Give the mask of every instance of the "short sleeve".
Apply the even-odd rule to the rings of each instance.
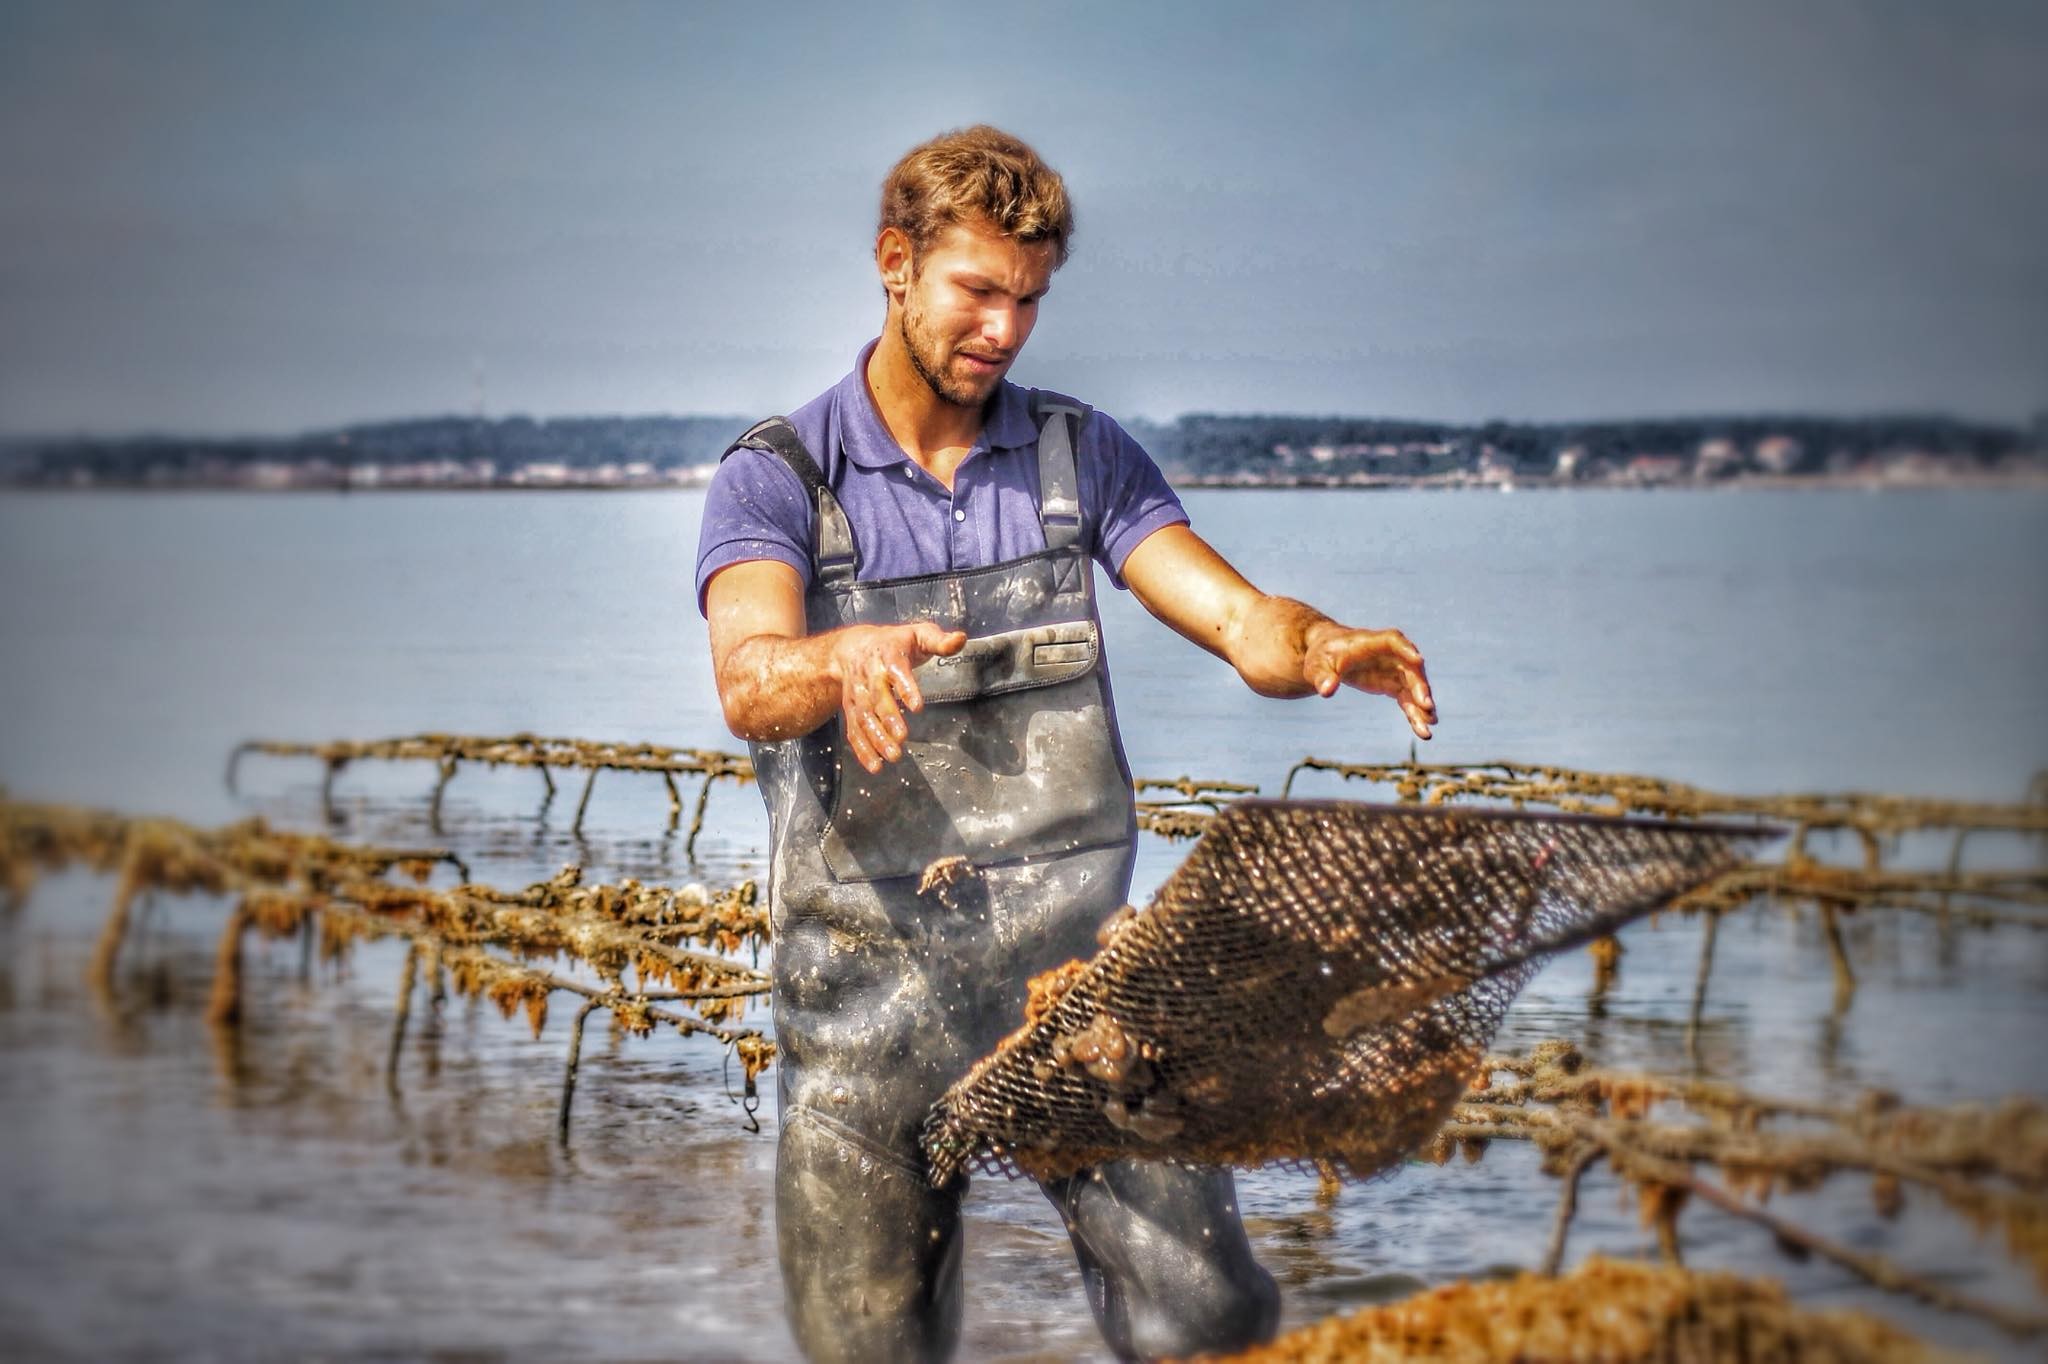
[[[1111,418],[1099,411],[1092,413],[1083,431],[1079,461],[1095,515],[1095,555],[1117,588],[1126,587],[1120,570],[1131,552],[1148,536],[1166,526],[1189,523],[1189,517],[1154,460],[1133,437]]]
[[[807,588],[811,578],[813,518],[801,480],[778,455],[744,447],[734,451],[723,460],[711,481],[705,502],[696,563],[696,595],[700,614],[705,613],[705,589],[714,574],[733,563],[770,559],[791,565]]]

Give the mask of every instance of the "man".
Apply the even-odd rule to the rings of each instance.
[[[883,329],[844,380],[782,422],[762,422],[728,453],[708,495],[696,577],[723,709],[732,733],[751,742],[772,825],[770,881],[781,1129],[777,1177],[778,1240],[793,1331],[813,1359],[943,1359],[959,1329],[959,1188],[929,1188],[917,1136],[932,1101],[1020,1020],[1029,976],[1094,951],[1094,932],[1128,895],[1135,831],[1132,791],[1102,660],[1090,560],[1179,633],[1229,662],[1262,695],[1331,695],[1343,684],[1392,697],[1425,740],[1436,715],[1420,654],[1400,632],[1347,629],[1301,603],[1261,594],[1198,537],[1153,462],[1115,422],[1072,401],[1005,382],[1067,249],[1073,222],[1062,180],[1019,140],[989,127],[944,135],[908,153],[886,180],[875,257],[888,302]],[[1239,1348],[1271,1335],[1278,1290],[1252,1259],[1228,1174],[1127,1161],[1045,1187],[1068,1224],[1097,1321],[1121,1357]]]

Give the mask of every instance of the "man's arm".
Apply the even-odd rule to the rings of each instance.
[[[924,703],[912,671],[929,657],[955,654],[966,644],[965,632],[946,632],[929,622],[887,626],[858,625],[807,636],[801,579],[793,568],[777,560],[748,560],[722,567],[706,584],[705,603],[715,677],[726,722],[734,736],[751,741],[772,741],[809,734],[839,712],[856,759],[871,773],[900,757],[907,729],[901,710],[919,711]]]
[[[1146,609],[1180,634],[1230,663],[1254,691],[1273,697],[1331,696],[1342,684],[1395,699],[1417,737],[1427,740],[1438,717],[1420,651],[1398,630],[1359,630],[1338,624],[1302,602],[1261,593],[1186,525],[1176,524],[1156,530],[1131,551],[1121,568],[1124,579]]]

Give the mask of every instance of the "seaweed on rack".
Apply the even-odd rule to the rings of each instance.
[[[554,995],[580,997],[559,1116],[564,1140],[585,1017],[604,1008],[625,1032],[645,1036],[657,1023],[718,1041],[740,1060],[750,1102],[757,1078],[774,1060],[774,1044],[757,1030],[734,1026],[750,1004],[770,992],[767,974],[726,954],[767,945],[770,925],[751,880],[724,890],[647,886],[631,880],[585,887],[578,868],[515,892],[469,883],[461,861],[445,850],[362,847],[317,836],[276,831],[255,819],[211,831],[168,819],[128,818],[108,812],[0,801],[0,878],[21,902],[39,875],[77,864],[118,876],[115,892],[91,962],[90,981],[104,998],[115,990],[117,961],[138,898],[153,891],[228,897],[233,903],[219,940],[208,1017],[229,1029],[243,1023],[243,942],[251,931],[270,938],[296,937],[336,961],[360,941],[394,937],[407,942],[389,1064],[393,1084],[420,965],[427,966],[435,999],[452,983],[457,993],[487,998],[509,1016],[523,1010],[538,1037]],[[588,968],[596,985],[538,966],[544,959]],[[443,889],[426,884],[440,864],[452,866],[464,883]]]
[[[2048,1105],[2033,1097],[1940,1108],[1913,1107],[1879,1091],[1849,1106],[1751,1094],[1731,1084],[1597,1069],[1572,1045],[1554,1041],[1519,1057],[1488,1057],[1473,1090],[1461,1099],[1429,1147],[1431,1157],[1441,1162],[1457,1151],[1479,1160],[1493,1140],[1527,1140],[1541,1150],[1543,1169],[1565,1181],[1545,1266],[1553,1272],[1561,1261],[1581,1179],[1590,1167],[1603,1163],[1635,1191],[1645,1222],[1654,1228],[1667,1260],[1681,1258],[1680,1214],[1702,1204],[1765,1227],[1788,1252],[1825,1258],[1878,1287],[1989,1321],[2012,1334],[2026,1336],[2048,1331],[2048,1315],[1974,1297],[1949,1287],[1946,1275],[1913,1273],[1876,1254],[1836,1242],[1764,1206],[1777,1190],[1807,1191],[1835,1177],[1866,1179],[1874,1209],[1887,1219],[1898,1215],[1912,1190],[1921,1190],[1980,1229],[1998,1233],[2007,1252],[2029,1268],[2048,1293]],[[1720,1184],[1700,1174],[1701,1166],[1720,1173]]]
[[[669,798],[669,829],[678,829],[683,805],[677,777],[701,779],[685,846],[686,856],[694,856],[713,784],[722,780],[744,783],[755,779],[752,764],[747,757],[719,750],[531,735],[479,736],[427,733],[386,739],[309,742],[254,738],[235,746],[225,771],[229,791],[236,791],[242,760],[248,755],[315,758],[323,764],[322,802],[329,819],[334,815],[333,788],[336,778],[351,765],[363,761],[417,761],[434,763],[439,774],[430,801],[430,822],[438,829],[444,792],[463,764],[533,768],[542,776],[544,788],[543,810],[556,794],[553,770],[587,772],[571,828],[581,832],[596,779],[602,771],[655,773],[663,778]],[[1225,781],[1200,781],[1185,776],[1171,779],[1138,778],[1134,784],[1139,795],[1153,790],[1174,792],[1173,799],[1139,801],[1139,827],[1179,840],[1199,835],[1203,819],[1234,797],[1257,793],[1257,787]]]
[[[1754,795],[1725,793],[1655,777],[1509,762],[1466,764],[1358,764],[1307,756],[1289,769],[1281,795],[1290,795],[1295,778],[1306,771],[1330,772],[1342,778],[1394,786],[1400,800],[1434,806],[1465,799],[1501,801],[1520,809],[1532,803],[1563,811],[1683,819],[1747,817],[1781,824],[1792,831],[1788,861],[1802,857],[1809,832],[1847,831],[1860,839],[1869,869],[1881,865],[1883,841],[1911,832],[1953,831],[1957,850],[1973,834],[1996,832],[2048,835],[2048,803],[2038,799],[2012,804],[1969,802],[1861,792]]]
[[[230,790],[236,790],[241,760],[250,753],[282,757],[313,757],[323,762],[322,807],[333,817],[333,781],[350,765],[364,760],[433,762],[439,774],[431,799],[431,820],[438,826],[443,794],[463,763],[536,769],[544,780],[544,807],[556,795],[553,770],[587,772],[571,828],[580,833],[597,777],[603,771],[653,773],[662,777],[669,799],[669,830],[678,828],[683,804],[677,777],[701,778],[685,852],[693,857],[713,783],[722,780],[744,783],[754,779],[752,763],[743,756],[716,750],[532,735],[476,736],[428,733],[387,739],[314,742],[259,739],[242,742],[231,753],[225,777]]]

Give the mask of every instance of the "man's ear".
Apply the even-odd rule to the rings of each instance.
[[[883,286],[892,301],[900,303],[906,294],[914,274],[914,250],[908,235],[898,227],[890,226],[882,229],[878,236],[875,250],[876,262]]]

